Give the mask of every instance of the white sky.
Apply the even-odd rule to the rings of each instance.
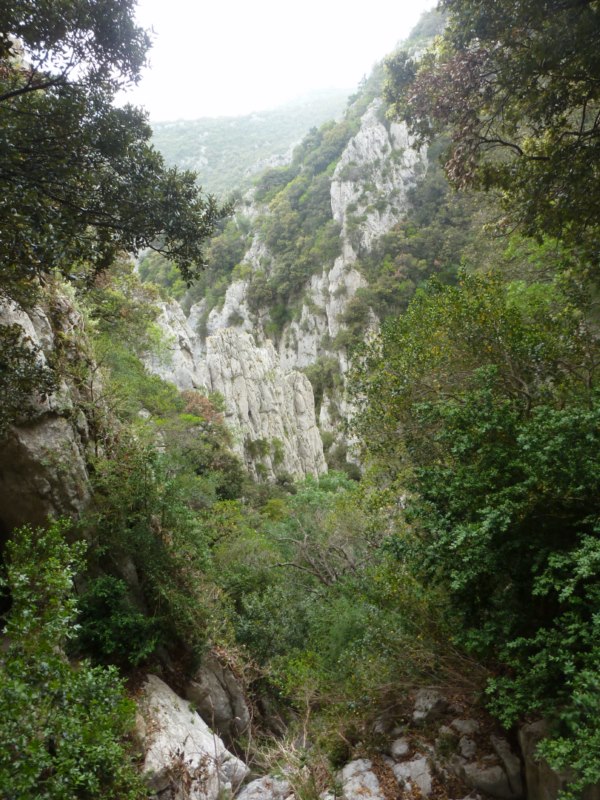
[[[149,55],[150,66],[144,73],[141,83],[127,94],[126,100],[147,108],[153,122],[205,116],[239,115],[274,107],[314,89],[338,88],[354,90],[363,76],[401,40],[406,37],[423,12],[436,4],[435,0],[313,0],[296,3],[277,0],[138,0],[137,22],[154,32],[154,43]]]

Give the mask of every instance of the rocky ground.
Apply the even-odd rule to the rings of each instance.
[[[522,728],[518,742],[510,741],[483,712],[455,699],[449,700],[437,689],[422,689],[415,694],[411,720],[398,724],[383,718],[376,724],[378,745],[368,757],[355,758],[338,771],[316,781],[310,765],[283,767],[270,774],[252,778],[251,769],[230,751],[196,711],[197,704],[231,742],[231,735],[248,730],[251,714],[232,673],[213,657],[209,657],[184,692],[186,700],[175,694],[158,676],[148,676],[139,693],[138,740],[144,755],[144,769],[155,798],[162,800],[214,800],[233,795],[240,800],[392,800],[431,798],[435,800],[486,800],[491,797],[500,800],[553,800],[564,781],[534,756],[535,745],[544,731],[539,722]]]

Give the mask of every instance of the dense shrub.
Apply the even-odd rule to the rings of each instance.
[[[93,667],[87,662],[69,663],[63,650],[73,636],[76,608],[73,596],[73,578],[82,554],[82,548],[64,543],[65,526],[54,522],[47,530],[24,528],[14,533],[6,548],[6,584],[11,593],[12,605],[5,627],[6,643],[0,662],[0,794],[8,800],[61,800],[65,798],[131,800],[145,796],[123,739],[133,723],[133,704],[125,700],[122,684],[114,668]]]

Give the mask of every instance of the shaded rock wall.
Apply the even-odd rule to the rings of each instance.
[[[55,392],[46,397],[32,398],[32,409],[19,423],[10,427],[0,444],[0,527],[6,532],[24,523],[43,524],[48,516],[75,516],[81,512],[89,498],[85,453],[88,439],[87,421],[76,404],[76,390],[63,379]],[[5,300],[0,306],[0,325],[18,325],[22,330],[25,343],[39,351],[37,357],[42,364],[49,363],[56,349],[56,335],[47,310],[39,305],[27,312],[12,301]],[[67,334],[81,328],[81,319],[66,297],[57,297],[54,301],[58,306],[62,329],[61,333]]]

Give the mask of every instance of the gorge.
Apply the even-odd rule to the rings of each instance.
[[[343,110],[333,95],[330,120],[320,105],[301,137],[264,154],[251,133],[245,153],[238,132],[256,124],[265,143],[273,139],[254,117],[228,124],[222,148],[237,147],[236,163],[220,171],[218,124],[176,123],[157,126],[154,148],[142,113],[112,105],[119,80],[136,79],[147,42],[131,16],[132,2],[106,1],[119,26],[99,36],[106,11],[90,0],[35,11],[0,11],[0,534],[2,631],[0,661],[0,796],[12,799],[311,800],[498,799],[556,800],[600,798],[599,453],[597,265],[598,90],[593,32],[600,26],[597,4],[497,4],[447,0],[362,82]],[[201,194],[188,165],[205,167],[221,198]],[[81,57],[72,74],[61,60],[64,47]],[[271,118],[295,132],[282,111]]]

